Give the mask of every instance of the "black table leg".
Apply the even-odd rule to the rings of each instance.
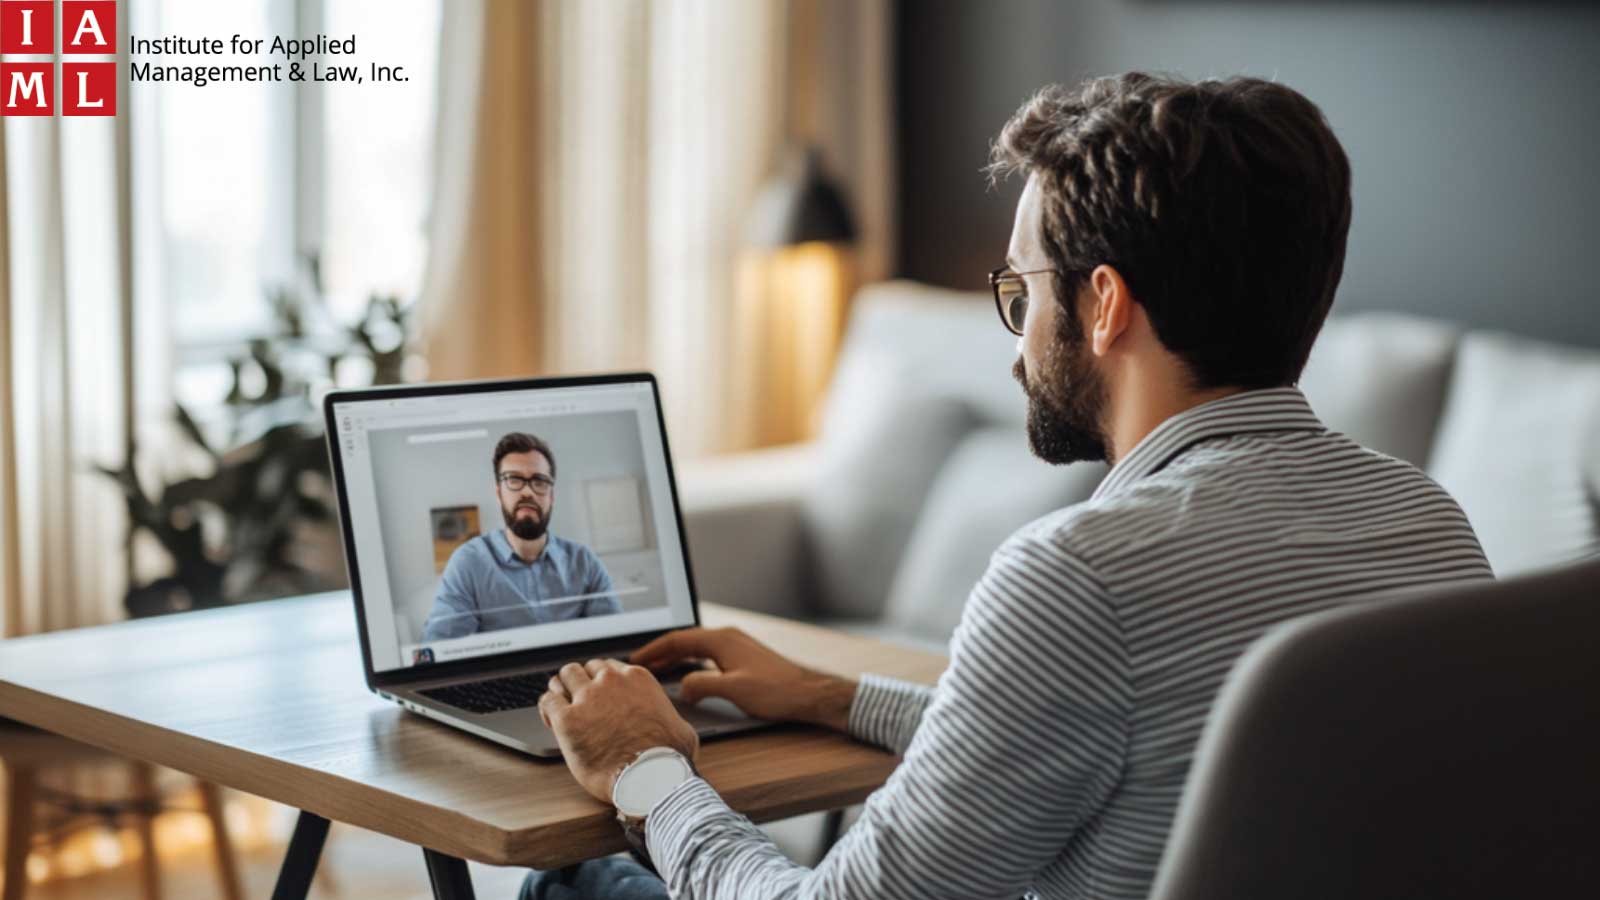
[[[301,811],[272,895],[273,900],[304,900],[309,890],[326,838],[330,824],[327,819],[305,811]]]
[[[817,858],[819,864],[837,842],[843,831],[844,808],[827,811],[822,825]]]
[[[434,896],[438,900],[474,900],[474,894],[467,866],[463,860],[424,848],[424,855]]]

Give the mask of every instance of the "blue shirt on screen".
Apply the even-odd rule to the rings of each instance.
[[[612,614],[622,611],[609,576],[599,558],[586,546],[550,535],[542,554],[531,562],[521,559],[513,551],[502,529],[474,538],[455,550],[447,563],[435,601],[424,626],[423,641],[445,639],[510,628]]]

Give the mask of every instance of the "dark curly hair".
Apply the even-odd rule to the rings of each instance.
[[[1064,305],[1076,296],[1097,264],[1110,264],[1122,275],[1165,347],[1187,364],[1196,388],[1294,385],[1332,303],[1343,269],[1351,210],[1349,161],[1319,109],[1303,95],[1281,84],[1241,77],[1192,83],[1169,77],[1133,73],[1089,80],[1076,88],[1049,86],[1028,100],[1006,124],[992,147],[990,173],[996,180],[1016,171],[1036,178],[1043,193],[1043,246],[1056,270],[1056,295]]]
[[[494,452],[493,465],[496,480],[500,476],[499,464],[504,456],[515,453],[537,452],[543,455],[549,463],[551,479],[556,478],[556,461],[552,451],[548,444],[538,437],[531,434],[519,432],[509,432],[499,439]]]

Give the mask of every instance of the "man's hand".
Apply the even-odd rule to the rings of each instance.
[[[696,758],[699,742],[695,730],[680,716],[653,675],[643,667],[598,658],[580,666],[572,662],[561,669],[539,701],[540,714],[556,736],[570,770],[581,785],[600,801],[610,805],[616,776],[640,751],[661,745],[675,749],[692,762]]]
[[[720,671],[693,672],[683,679],[680,700],[691,704],[705,697],[721,697],[730,700],[749,716],[776,721],[799,721],[845,731],[857,686],[853,681],[813,671],[793,663],[736,628],[707,629],[697,628],[673,632],[647,644],[632,656],[633,663],[659,670],[693,658],[711,659]]]

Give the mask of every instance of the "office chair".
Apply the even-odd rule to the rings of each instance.
[[[1321,613],[1287,623],[1260,639],[1236,665],[1210,716],[1163,859],[1151,900],[1426,898],[1533,898],[1600,897],[1600,561],[1520,578],[1415,595]]]

